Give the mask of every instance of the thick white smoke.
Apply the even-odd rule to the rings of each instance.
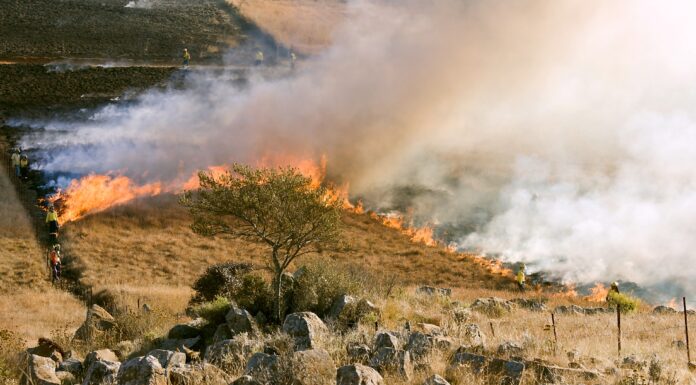
[[[350,17],[335,35],[335,45],[303,65],[293,76],[272,81],[253,76],[247,89],[238,89],[210,74],[196,76],[188,89],[150,92],[133,105],[106,108],[70,132],[49,131],[46,136],[27,138],[25,145],[57,144],[44,168],[49,171],[100,172],[116,170],[142,181],[161,179],[171,181],[205,166],[272,157],[316,158],[326,153],[333,177],[351,182],[351,191],[380,206],[405,205],[414,207],[418,216],[463,233],[448,234],[463,246],[501,252],[510,261],[524,260],[564,278],[583,281],[625,279],[652,286],[672,280],[689,291],[695,288],[687,282],[696,275],[689,253],[696,245],[690,231],[696,230],[696,117],[693,111],[696,103],[696,25],[691,20],[696,4],[688,1],[616,1],[603,3],[580,1],[410,1],[379,3],[359,1],[349,3]]]

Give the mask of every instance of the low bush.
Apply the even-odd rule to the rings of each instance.
[[[0,385],[4,385],[17,384],[14,380],[19,378],[21,374],[20,364],[21,360],[20,354],[24,349],[26,342],[15,333],[7,330],[0,329]]]
[[[613,291],[608,294],[607,298],[607,302],[609,306],[615,307],[618,305],[622,313],[629,313],[635,311],[639,307],[640,301],[636,298],[626,294],[614,292]]]
[[[191,301],[191,305],[215,300],[218,297],[232,298],[234,293],[241,288],[244,276],[253,270],[253,265],[246,263],[241,263],[227,262],[210,266],[195,282],[192,287],[195,291],[195,294]]]
[[[228,298],[221,296],[217,296],[214,300],[198,304],[191,308],[194,315],[201,317],[211,324],[216,325],[226,322],[225,316],[229,311],[231,309],[232,303]]]
[[[293,312],[310,311],[321,317],[327,315],[332,305],[337,298],[345,294],[357,294],[361,292],[361,285],[347,270],[338,264],[323,260],[309,263],[301,267],[296,273],[295,289],[293,293],[291,307]]]
[[[232,294],[232,298],[237,305],[255,315],[259,313],[269,316],[272,310],[273,302],[273,297],[271,289],[265,280],[261,277],[255,274],[247,274],[241,278],[241,285],[238,290]]]

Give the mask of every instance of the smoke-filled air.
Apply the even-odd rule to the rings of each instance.
[[[133,102],[117,104],[96,111],[87,123],[51,122],[43,133],[25,137],[23,146],[35,148],[51,143],[41,169],[51,173],[106,174],[131,178],[132,188],[177,191],[198,170],[237,162],[278,165],[327,159],[327,179],[350,186],[351,199],[361,199],[369,209],[411,211],[419,223],[433,223],[439,236],[461,248],[499,254],[507,262],[525,261],[531,271],[544,271],[565,281],[588,282],[622,280],[683,294],[694,293],[696,233],[696,25],[692,20],[696,4],[688,1],[653,2],[649,1],[414,1],[350,1],[345,22],[336,30],[331,47],[303,62],[292,75],[271,77],[256,75],[243,87],[210,72],[187,77],[186,86],[150,91]]]

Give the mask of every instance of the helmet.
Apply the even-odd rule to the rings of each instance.
[[[60,244],[55,244],[53,247],[54,250],[59,251],[60,251]]]
[[[522,271],[526,270],[526,265],[524,263],[520,263],[520,270],[524,270]]]

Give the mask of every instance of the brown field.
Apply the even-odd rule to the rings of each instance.
[[[293,47],[296,51],[306,54],[316,53],[330,45],[333,33],[346,16],[346,6],[344,1],[338,0],[228,0],[228,2],[238,8],[240,13],[251,20],[263,30],[272,35],[275,39],[289,48]]]
[[[52,330],[60,328],[76,329],[84,316],[83,304],[66,293],[53,288],[48,280],[48,271],[44,263],[43,250],[36,240],[33,226],[28,217],[3,166],[0,172],[0,194],[3,198],[0,203],[0,328],[18,333],[29,344],[33,344],[39,337],[48,336]]]

